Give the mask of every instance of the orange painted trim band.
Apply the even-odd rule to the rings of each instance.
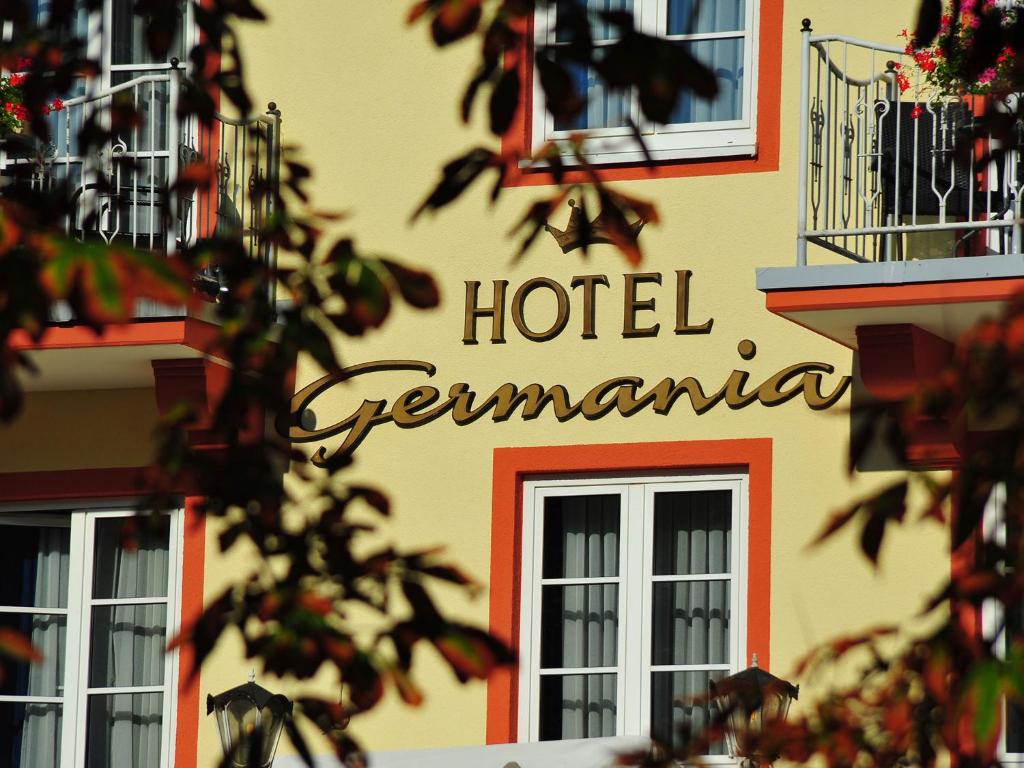
[[[193,318],[107,325],[99,335],[85,326],[53,326],[48,328],[40,341],[36,343],[24,330],[15,330],[11,336],[11,347],[18,351],[33,351],[131,346],[170,345],[184,345],[202,352],[209,352],[213,346],[219,332],[216,325]]]
[[[192,627],[202,612],[204,601],[205,552],[205,519],[200,513],[198,507],[203,501],[202,497],[190,496],[185,499],[180,626],[182,630]],[[201,715],[200,670],[196,669],[194,652],[191,644],[185,643],[178,649],[178,698],[175,745],[175,765],[184,768],[195,768],[198,764],[199,723]]]
[[[88,500],[102,498],[118,498],[142,495],[146,489],[147,467],[0,473],[0,503]],[[202,613],[204,599],[205,520],[198,512],[199,497],[186,495],[185,503],[181,609],[181,626],[188,626]],[[176,718],[175,765],[179,768],[196,768],[198,761],[197,750],[200,688],[198,674],[189,684],[188,677],[195,661],[190,647],[183,646],[179,652],[178,704]]]
[[[745,158],[710,158],[633,164],[599,168],[597,172],[602,181],[621,181],[654,178],[679,178],[777,171],[779,166],[784,0],[761,0],[759,12],[757,122],[757,156]],[[506,157],[528,151],[532,145],[532,131],[534,96],[533,57],[533,20],[525,33],[526,44],[520,52],[514,65],[519,68],[523,84],[515,117],[508,131],[502,136],[501,148]],[[523,170],[512,162],[507,169],[503,187],[551,185],[556,183],[549,172],[540,170]],[[564,183],[584,183],[589,180],[583,171],[569,171],[564,178]]]
[[[987,301],[1004,301],[1024,288],[1024,278],[1003,278],[1001,279],[857,287],[787,290],[774,291],[766,293],[766,308],[775,313],[920,305],[961,303]]]
[[[749,492],[747,644],[748,660],[756,652],[763,667],[770,667],[771,523],[772,485],[772,441],[768,437],[730,440],[663,442],[521,448],[498,448],[494,450],[490,576],[490,631],[513,648],[519,645],[523,481],[532,475],[560,473],[569,474],[615,471],[645,472],[658,469],[692,470],[738,468],[747,471]],[[486,730],[487,744],[510,743],[518,741],[519,671],[514,668],[498,670],[488,678]]]

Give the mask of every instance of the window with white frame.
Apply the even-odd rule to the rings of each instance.
[[[710,721],[706,698],[710,683],[739,670],[745,651],[746,477],[726,474],[706,476],[535,480],[525,485],[522,586],[520,736],[524,742],[614,736],[650,736],[664,743],[673,743],[684,720],[697,732]],[[724,744],[718,744],[712,753],[726,760]]]
[[[164,652],[168,641],[177,628],[179,583],[180,526],[177,514],[160,516],[149,526],[128,511],[89,510],[69,512],[34,512],[30,514],[0,514],[0,626],[25,635],[44,657],[36,664],[8,665],[0,687],[0,764],[17,768],[50,768],[76,766],[87,768],[169,768],[172,764],[176,669],[176,654]]]
[[[681,93],[669,122],[661,126],[642,119],[635,93],[609,89],[593,70],[565,61],[578,93],[586,97],[587,107],[572,119],[556,119],[544,109],[542,87],[535,75],[532,135],[535,149],[548,140],[565,140],[574,132],[586,130],[589,137],[585,149],[591,162],[642,162],[645,158],[633,135],[630,120],[637,126],[653,159],[659,160],[725,156],[750,156],[756,154],[756,127],[755,122],[758,0],[559,0],[537,11],[534,41],[539,50],[547,49],[558,60],[570,37],[558,28],[558,12],[570,5],[584,5],[591,14],[593,42],[599,49],[615,42],[619,29],[595,16],[602,11],[632,11],[637,30],[674,41],[715,72],[720,90],[713,100],[700,99],[689,90]]]
[[[987,638],[995,638],[999,651],[1004,652],[1009,643],[1024,636],[1024,603],[1018,603],[1007,607],[993,600],[985,603],[982,610],[982,633]],[[1005,763],[1024,763],[1024,708],[1013,702],[1006,702],[1005,723],[1000,745],[1001,760]],[[1005,510],[1007,490],[1005,484],[997,484],[990,493],[983,516],[983,537],[1001,546],[1006,546],[1008,533]]]

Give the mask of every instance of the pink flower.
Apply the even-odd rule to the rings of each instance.
[[[915,105],[912,110],[910,114],[913,119],[919,118],[924,112],[923,108],[919,105]]]
[[[986,69],[979,75],[978,82],[982,84],[986,84],[991,82],[996,78],[997,74],[996,70],[992,66]]]
[[[981,17],[977,15],[973,14],[968,17],[967,24],[971,29],[977,30],[981,25]]]

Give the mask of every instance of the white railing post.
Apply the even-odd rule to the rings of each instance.
[[[177,251],[178,221],[179,217],[178,204],[178,193],[174,188],[179,176],[178,119],[177,115],[180,93],[180,81],[183,71],[177,58],[171,58],[170,63],[170,76],[168,84],[169,97],[168,102],[167,133],[166,141],[168,150],[166,191],[167,211],[165,240],[167,254]],[[155,202],[151,192],[151,205]],[[153,119],[151,106],[151,119]]]
[[[810,37],[812,32],[810,19],[806,18],[802,22],[802,44],[800,89],[798,183],[797,240],[797,266],[806,266],[807,262],[808,147],[810,126],[809,115],[810,61]]]
[[[269,190],[267,194],[266,215],[264,222],[265,227],[270,223],[277,210],[277,197],[279,193],[281,156],[281,113],[275,102],[269,102],[267,111],[268,123],[268,166],[267,170]],[[276,288],[277,238],[268,243],[264,237],[264,249],[268,279],[268,298],[271,305],[276,303]]]

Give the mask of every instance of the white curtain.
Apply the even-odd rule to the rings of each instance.
[[[586,109],[574,118],[556,120],[555,129],[561,131],[621,127],[627,125],[630,101],[626,91],[610,91],[595,71],[569,62],[563,62],[572,77],[576,92],[587,100]],[[598,14],[605,11],[633,12],[633,0],[559,0],[559,11],[569,5],[585,5],[588,11],[593,39],[597,42],[615,40],[620,34],[620,28],[603,20]],[[571,39],[568,33],[559,30],[556,35],[557,42],[567,42]],[[599,48],[595,55],[600,55]]]
[[[154,61],[145,38],[145,18],[141,15],[134,13],[135,0],[112,0],[111,61],[114,65],[135,64],[148,64]],[[182,33],[185,19],[185,3],[179,3],[177,31],[168,53],[158,64],[173,57],[184,60],[187,52],[184,50]]]
[[[669,122],[676,123],[695,123],[738,120],[743,118],[744,49],[744,39],[739,37],[696,40],[685,44],[690,54],[714,72],[719,90],[713,99],[703,99],[687,90],[682,91]]]
[[[667,35],[691,34],[701,34],[744,30],[746,11],[745,0],[668,0]]]
[[[724,579],[710,579],[654,582],[652,593],[652,665],[711,665],[728,664],[730,660],[730,582]],[[728,574],[731,570],[731,495],[729,491],[658,493],[655,498],[654,573],[659,576],[691,576]],[[679,724],[686,721],[696,733],[708,723],[708,706],[693,699],[707,696],[709,679],[716,679],[726,674],[715,671],[657,671],[652,673],[652,735],[665,742],[676,737]],[[713,753],[720,753],[724,747],[717,744]]]
[[[582,583],[569,585],[547,585],[543,588],[542,625],[542,667],[580,670],[598,667],[614,667],[617,663],[618,609],[618,584],[587,583],[588,579],[617,576],[619,571],[619,495],[573,497],[549,497],[545,506],[544,578],[577,579]],[[543,676],[541,688],[541,739],[567,739],[614,735],[616,715],[616,674],[566,674]]]
[[[34,646],[43,653],[43,662],[19,668],[15,673],[19,678],[14,693],[18,695],[55,697],[63,695],[66,636],[66,616],[54,614],[37,613],[17,615]],[[69,550],[69,532],[67,528],[41,526],[33,531],[38,541],[32,573],[24,582],[21,605],[34,608],[67,608]],[[57,765],[62,723],[62,706],[54,703],[25,703],[24,707],[19,756],[11,756],[18,768],[39,768]],[[16,557],[25,558],[25,552],[17,552]],[[6,529],[12,533],[10,540],[17,540],[13,531]]]
[[[126,604],[94,606],[92,617],[92,646],[89,679],[92,687],[162,686],[166,637],[166,603]],[[125,693],[112,695],[92,695],[89,704],[89,768],[128,765],[141,768],[159,765],[162,725],[162,693],[137,694]],[[122,547],[123,518],[106,518],[96,522],[93,596],[97,598],[135,599],[140,598],[166,597],[168,584],[168,536],[166,528],[159,532],[139,532],[136,549]]]

